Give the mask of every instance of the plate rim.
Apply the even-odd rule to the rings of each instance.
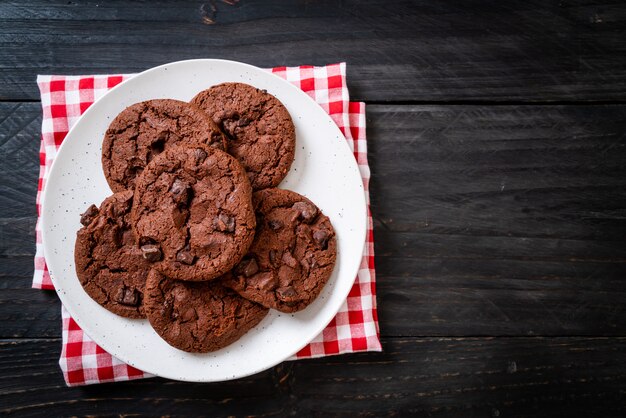
[[[305,92],[290,82],[263,68],[237,61],[221,59],[202,58],[198,59],[180,60],[159,65],[134,74],[130,77],[108,91],[95,101],[79,118],[66,134],[66,139],[72,134],[86,117],[97,111],[95,104],[117,90],[125,88],[127,84],[137,77],[160,71],[165,67],[170,67],[176,65],[208,64],[215,63],[240,66],[254,71],[258,71],[275,78],[285,87],[291,89],[301,97],[309,100],[323,116],[332,122],[331,129],[336,131],[345,141],[339,141],[346,152],[350,155],[349,164],[358,175],[362,183],[362,177],[357,161],[348,145],[347,139],[327,112],[311,97]],[[329,320],[316,327],[310,339],[294,346],[285,357],[259,367],[253,367],[248,371],[216,380],[207,376],[201,379],[178,375],[174,376],[153,371],[141,369],[142,372],[157,376],[179,381],[194,382],[222,382],[247,377],[271,369],[282,362],[287,361],[319,335],[335,317],[343,302],[338,304],[337,309],[332,309],[333,313]],[[49,198],[50,191],[49,182],[47,181],[42,194],[40,219],[44,259],[48,261],[51,249],[46,245],[47,227],[46,219],[51,215],[46,216],[46,202]],[[367,240],[368,219],[365,187],[362,186],[358,204],[362,211],[362,228],[358,229],[360,254],[363,253]],[[66,294],[62,295],[58,288],[56,281],[51,271],[50,277],[57,295],[63,306],[87,336],[83,319],[79,319],[72,307],[64,303],[65,299],[71,300]],[[49,169],[47,179],[49,180],[59,165],[59,156],[67,146],[68,141],[64,140],[56,151],[56,155]],[[362,259],[361,255],[353,269],[354,279],[341,296],[340,300],[345,301],[358,275],[360,264]],[[104,351],[129,365],[136,367],[126,356]],[[102,346],[101,344],[90,336],[95,343]],[[72,255],[75,249],[71,249]]]

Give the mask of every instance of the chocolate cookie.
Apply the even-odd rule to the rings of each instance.
[[[208,352],[217,350],[231,344],[256,325],[266,316],[268,310],[260,305],[243,298],[217,281],[207,282],[186,282],[169,279],[154,269],[149,273],[146,285],[146,299],[145,304],[146,314],[153,328],[167,343],[181,350],[189,352]]]
[[[153,267],[172,279],[198,281],[209,280],[220,276],[231,269],[247,251],[254,237],[255,219],[251,198],[252,194],[250,183],[241,165],[229,154],[205,145],[170,147],[151,162],[137,179],[132,217],[132,224],[138,243],[146,258],[153,263]]]
[[[256,192],[253,196],[257,221],[256,236],[248,253],[232,272],[232,276],[222,281],[226,286],[230,287],[246,298],[269,308],[273,308],[283,312],[295,312],[303,309],[311,303],[319,294],[332,273],[336,259],[336,243],[334,230],[329,220],[310,200],[292,191],[277,189],[267,189]]]
[[[130,215],[134,191],[128,190],[114,194],[103,201],[99,209],[93,204],[81,217],[81,222],[84,226],[78,231],[74,252],[77,275],[84,289],[91,298],[113,313],[130,318],[144,318],[143,294],[147,273],[150,267],[139,248],[135,244],[130,225]]]
[[[264,91],[243,83],[225,83],[212,87],[197,94],[191,102],[206,111],[228,136],[228,152],[241,162],[248,174],[254,191],[277,186],[287,174],[294,158],[295,146],[295,129],[288,111],[278,99]]]
[[[153,158],[167,148],[174,145],[197,144],[207,144],[224,150],[227,144],[225,136],[214,122],[200,109],[183,101],[168,99],[156,99],[137,103],[123,110],[111,123],[104,137],[102,149],[102,163],[106,179],[111,188],[115,192],[133,188],[136,177]]]

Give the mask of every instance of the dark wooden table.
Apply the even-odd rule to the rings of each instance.
[[[626,404],[626,4],[618,1],[571,0],[317,1],[215,1],[210,2],[44,1],[0,2],[0,412],[24,416],[97,415],[309,415],[550,416],[625,416]],[[54,293],[31,290],[41,112],[35,78],[39,73],[76,74],[140,71],[162,63],[189,58],[226,58],[263,66],[317,64],[347,61],[351,98],[366,101],[372,182],[371,193],[375,229],[380,323],[384,351],[286,363],[246,379],[216,384],[192,384],[156,379],[69,389],[65,386],[57,363],[60,350],[60,305]]]

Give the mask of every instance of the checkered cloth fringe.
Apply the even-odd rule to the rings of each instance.
[[[335,317],[318,336],[289,360],[309,358],[363,351],[380,351],[376,301],[372,216],[368,213],[368,226],[366,244],[356,280],[348,296]],[[62,142],[70,129],[90,105],[110,89],[134,74],[122,75],[61,76],[41,75],[37,80],[40,91],[43,111],[42,136],[40,151],[40,171],[37,200],[37,211],[41,214],[41,199],[50,167]],[[331,117],[343,133],[357,161],[364,184],[368,206],[370,173],[367,159],[367,148],[365,126],[365,104],[360,102],[350,102],[346,81],[346,68],[345,63],[323,66],[278,67],[268,70],[300,88],[314,99]],[[68,386],[82,385],[150,377],[147,373],[125,364],[102,349],[82,331],[66,310],[62,308],[63,327],[60,365]],[[41,235],[41,226],[39,221],[36,228],[36,249],[33,287],[40,289],[53,289],[44,257]]]

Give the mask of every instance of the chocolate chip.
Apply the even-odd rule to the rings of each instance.
[[[156,244],[156,241],[153,239],[149,237],[144,236],[140,236],[139,239],[139,245],[142,246],[149,244]]]
[[[178,195],[186,191],[188,185],[184,182],[178,178],[176,178],[172,184],[171,189],[170,187],[170,192],[175,195]]]
[[[141,249],[143,257],[150,262],[155,262],[160,260],[162,256],[162,252],[158,245],[152,244],[147,244],[142,246],[141,245]]]
[[[199,163],[200,163],[206,159],[207,155],[207,153],[203,150],[199,148],[195,148],[193,151],[193,154],[198,164]]]
[[[177,204],[186,205],[188,202],[190,195],[190,187],[187,183],[177,177],[172,184],[169,191],[172,195],[173,199]]]
[[[288,286],[286,287],[282,287],[277,289],[276,292],[278,296],[281,300],[286,300],[293,299],[297,294],[295,290],[292,286]]]
[[[238,123],[239,117],[239,115],[233,114],[227,119],[224,119],[222,123],[223,131],[228,135],[233,138],[236,136],[235,133],[235,129],[239,127]]]
[[[237,127],[244,127],[248,125],[253,121],[248,118],[244,118],[246,117],[239,119],[237,122]]]
[[[248,285],[261,290],[268,291],[274,289],[277,285],[276,279],[272,272],[262,272],[252,276],[248,280]]]
[[[246,277],[250,277],[259,271],[259,268],[255,258],[251,258],[249,259],[245,259],[237,265],[236,271],[238,274],[242,274]]]
[[[81,213],[80,223],[84,226],[88,226],[95,218],[99,213],[99,212],[98,208],[94,205],[92,203],[92,205],[88,207],[86,211],[82,214]]]
[[[179,316],[179,314],[178,310],[174,309],[174,304],[173,299],[168,298],[165,302],[165,310],[170,312],[169,317],[173,320],[177,320]],[[169,316],[165,313],[163,313],[163,316]]]
[[[282,262],[290,267],[294,268],[296,267],[298,263],[297,261],[289,251],[285,251],[282,256]]]
[[[273,249],[269,251],[269,257],[270,263],[274,264],[276,260],[277,252]]]
[[[290,286],[294,279],[294,269],[284,264],[281,264],[278,270],[278,274],[279,286],[282,287]]]
[[[323,229],[318,229],[313,233],[313,237],[319,249],[326,249],[327,247],[328,240],[330,239],[331,235],[327,230]]]
[[[187,250],[183,250],[178,252],[176,256],[176,260],[182,263],[187,265],[191,265],[194,261],[195,257]]]
[[[187,322],[196,320],[198,317],[197,313],[195,309],[191,307],[189,307],[181,316],[181,322]]]
[[[132,289],[127,287],[123,287],[117,290],[116,297],[116,301],[122,305],[131,306],[137,306],[139,303],[140,297],[139,293],[136,289]]]
[[[251,258],[243,272],[246,277],[249,277],[258,272],[259,268],[257,263],[255,259],[253,258],[252,260]]]
[[[292,208],[298,211],[301,217],[305,222],[310,223],[316,218],[318,210],[315,206],[309,203],[305,202],[297,202],[293,204]]]
[[[208,145],[213,148],[218,149],[222,151],[225,151],[224,146],[224,144],[222,140],[221,134],[213,134],[211,138],[213,142],[209,143]]]
[[[219,231],[226,232],[235,232],[235,218],[224,213],[220,213],[218,217],[214,221],[216,227]]]
[[[275,231],[280,230],[284,226],[282,222],[278,220],[269,220],[268,223],[269,228]]]

